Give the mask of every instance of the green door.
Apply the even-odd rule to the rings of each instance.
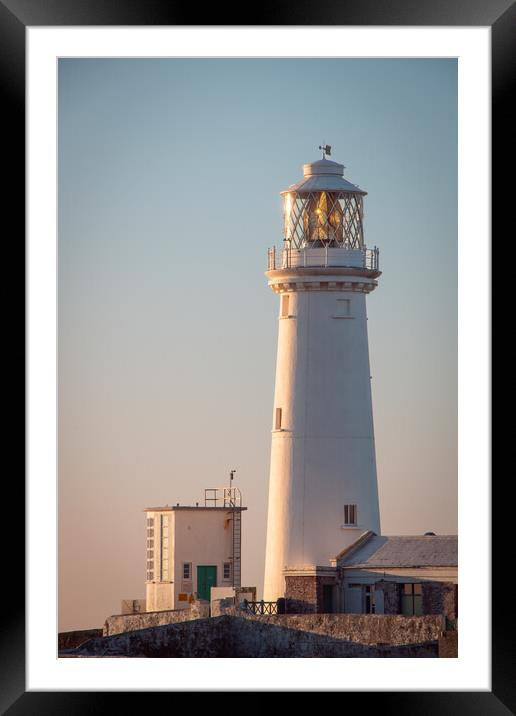
[[[210,600],[210,588],[216,586],[217,576],[217,566],[197,566],[197,590],[198,594],[201,599]]]

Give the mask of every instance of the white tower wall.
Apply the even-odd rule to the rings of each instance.
[[[264,599],[273,601],[284,594],[283,570],[286,566],[325,565],[365,529],[380,532],[369,362],[365,293],[357,290],[345,291],[313,289],[313,275],[309,283],[299,284],[305,289],[289,291],[289,317],[281,317],[281,293],[273,424],[277,407],[282,409],[282,428],[272,432],[268,523]],[[344,527],[344,504],[357,504],[357,527]],[[327,274],[317,277],[328,281]]]
[[[376,287],[378,276],[378,249],[366,249],[363,233],[363,199],[367,192],[343,178],[344,166],[322,156],[322,160],[303,165],[304,178],[284,191],[284,241],[281,251],[269,250],[267,275],[271,289],[279,295],[280,305],[270,473],[264,599],[270,602],[285,594],[284,569],[324,567],[366,529],[380,534],[380,524],[374,440],[366,307],[366,295]],[[326,145],[322,148],[325,155],[331,149]]]

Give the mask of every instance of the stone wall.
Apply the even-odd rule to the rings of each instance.
[[[353,614],[286,614],[284,615],[260,616],[244,615],[244,617],[258,623],[279,626],[292,630],[325,635],[363,644],[380,644],[399,645],[437,640],[444,630],[445,626],[444,618],[439,615],[411,616],[395,615]]]
[[[323,587],[326,585],[335,586],[335,577],[318,575],[286,575],[285,578],[286,587],[285,591],[286,609],[287,613],[293,613],[297,614],[308,613],[322,613],[324,609]]]
[[[214,617],[219,616],[226,613],[234,613],[235,609],[235,597],[225,597],[227,598],[216,599],[211,602],[211,616]]]
[[[458,657],[458,631],[447,631],[442,634],[438,642],[438,654],[439,658],[454,658]]]
[[[81,630],[62,632],[58,634],[58,649],[65,649],[77,647],[92,638],[102,636],[104,630],[100,629],[90,629],[88,630]]]
[[[315,613],[317,610],[317,588],[315,576],[285,576],[286,587],[285,591],[286,609],[287,613]]]
[[[127,632],[175,623],[189,621],[209,617],[210,613],[210,607],[207,601],[200,600],[192,603],[188,609],[145,612],[137,614],[119,615],[112,615],[106,619],[102,633],[104,637]]]
[[[457,619],[457,585],[446,582],[423,582],[422,594],[423,610],[423,614],[443,614],[450,619]]]
[[[435,617],[378,617],[374,615],[282,615],[267,617],[223,616],[150,628],[91,640],[77,649],[59,655],[70,657],[223,657],[259,658],[282,657],[411,658],[436,658],[438,654],[438,623]],[[356,617],[370,620],[370,626],[360,625]],[[384,630],[373,623],[379,619],[384,619]],[[391,638],[392,643],[372,643],[373,637],[376,641]],[[354,617],[357,623],[350,627],[350,619]],[[422,636],[437,637],[417,641]],[[363,643],[366,636],[371,643]]]
[[[278,657],[285,658],[315,658],[319,657],[362,658],[417,657],[430,658],[438,656],[438,639],[420,641],[413,632],[409,638],[398,636],[400,643],[396,643],[396,637],[391,629],[391,634],[378,632],[366,634],[370,641],[366,642],[359,630],[343,629],[343,624],[331,619],[336,615],[300,615],[296,617],[289,615],[248,618],[234,618],[232,633],[233,656],[264,658]],[[377,640],[382,635],[386,641],[380,644]],[[386,643],[388,635],[393,639],[393,643]],[[422,631],[431,634],[433,630]],[[312,617],[320,617],[315,622]]]

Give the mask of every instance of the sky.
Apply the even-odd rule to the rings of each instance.
[[[332,159],[346,165],[344,177],[366,190],[364,231],[367,247],[380,247],[380,285],[367,299],[374,423],[382,534],[457,534],[457,64],[455,59],[85,59],[59,59],[58,72],[58,395],[59,631],[100,627],[108,615],[119,613],[121,600],[145,597],[145,506],[203,503],[204,488],[226,485],[231,468],[248,509],[243,518],[242,582],[262,591],[277,332],[278,299],[266,285],[267,249],[282,242],[281,190],[302,178],[302,164],[318,159],[320,143],[332,145]]]

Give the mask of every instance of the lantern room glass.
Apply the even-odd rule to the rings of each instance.
[[[335,248],[364,249],[363,232],[363,200],[361,194],[339,191],[320,191],[307,193],[289,192],[284,193],[284,237],[290,248],[331,247]]]

